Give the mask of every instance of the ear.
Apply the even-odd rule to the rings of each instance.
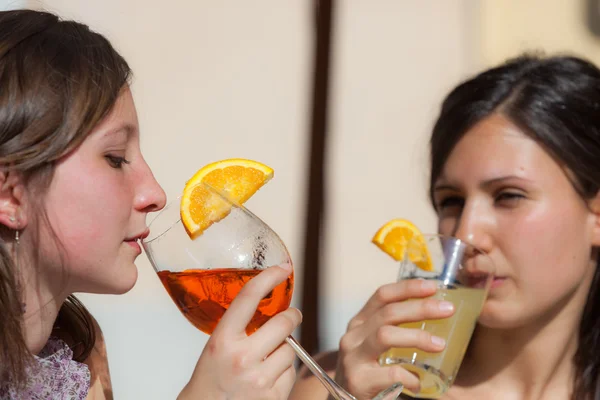
[[[590,208],[594,216],[594,225],[592,235],[592,244],[595,246],[600,247],[600,190],[596,195],[590,202]]]
[[[27,224],[27,214],[25,208],[25,188],[21,173],[14,171],[9,171],[5,169],[0,171],[0,223],[13,230],[22,230]]]

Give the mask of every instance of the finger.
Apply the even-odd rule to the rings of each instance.
[[[385,305],[394,302],[400,302],[412,298],[421,298],[433,295],[437,289],[437,284],[433,281],[418,279],[406,280],[382,286],[371,296],[365,305],[349,324],[348,329],[350,330],[363,323],[380,308]]]
[[[232,302],[229,308],[225,313],[216,328],[214,334],[224,330],[234,334],[245,334],[245,329],[252,318],[261,300],[271,292],[275,287],[286,279],[291,273],[291,265],[287,264],[285,267],[276,266],[267,268],[252,279],[245,285]]]
[[[296,379],[296,372],[294,366],[292,365],[279,377],[273,386],[274,393],[277,393],[277,399],[288,399],[289,395],[294,384]]]
[[[356,384],[349,383],[356,388],[353,394],[368,398],[372,398],[382,391],[390,387],[395,384],[400,383],[408,389],[414,392],[418,392],[420,387],[420,382],[418,377],[414,374],[403,368],[399,365],[383,366],[376,365],[360,371],[360,377],[349,382],[356,382]]]
[[[287,336],[291,335],[294,330],[302,322],[302,315],[298,309],[290,308],[274,316],[269,320],[246,340],[250,349],[252,349],[252,354],[255,359],[262,360],[278,348]]]
[[[266,358],[260,365],[260,374],[270,383],[268,387],[274,386],[277,381],[289,368],[293,366],[295,359],[295,352],[289,344],[286,343],[282,345]]]
[[[444,349],[446,344],[444,339],[436,336],[425,330],[404,328],[386,325],[381,327],[366,339],[357,350],[357,359],[368,361],[377,360],[381,354],[391,348],[416,348],[426,352],[435,353],[440,352]]]
[[[357,330],[364,330],[366,334],[369,334],[380,326],[387,325],[397,325],[402,323],[406,323],[447,318],[454,314],[454,304],[450,302],[432,298],[425,299],[417,299],[396,303],[387,304],[381,308],[365,323],[357,328]]]
[[[432,298],[426,299],[417,299],[387,304],[378,309],[370,318],[347,333],[342,339],[340,345],[346,351],[351,350],[358,346],[370,335],[371,335],[381,327],[387,325],[396,325],[404,323],[438,319],[450,317],[454,312],[454,306],[452,303]]]

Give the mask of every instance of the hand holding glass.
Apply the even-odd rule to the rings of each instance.
[[[165,207],[150,224],[150,234],[143,242],[144,249],[165,288],[183,315],[197,328],[210,335],[238,293],[247,282],[268,267],[286,264],[292,265],[292,261],[284,244],[273,230],[243,206],[234,203],[224,194],[201,182],[209,195],[208,201],[213,209],[230,210],[224,219],[215,220],[201,235],[193,240],[188,236],[180,218],[179,200]],[[292,298],[294,279],[293,272],[287,280],[278,285],[260,304],[246,330],[250,335],[272,317],[288,308]],[[300,358],[327,389],[334,399],[356,400],[328,376],[325,372],[290,335],[286,340]]]
[[[436,281],[438,289],[433,298],[453,302],[455,311],[451,317],[445,319],[421,321],[401,324],[400,327],[425,330],[446,340],[446,348],[441,353],[428,353],[415,348],[392,348],[381,355],[379,361],[382,366],[399,364],[404,368],[417,374],[420,378],[421,388],[417,394],[404,389],[407,394],[417,398],[438,399],[447,391],[455,379],[489,290],[495,272],[493,263],[489,257],[474,247],[457,238],[439,235],[425,235],[420,238],[411,240],[407,245],[405,257],[400,266],[399,279],[424,279]],[[409,260],[411,255],[421,253],[425,245],[431,257],[432,271],[426,271],[417,267]]]

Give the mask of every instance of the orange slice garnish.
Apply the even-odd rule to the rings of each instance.
[[[212,224],[219,221],[227,216],[231,209],[231,205],[216,196],[201,183],[204,183],[222,193],[233,202],[241,205],[245,202],[268,181],[273,177],[274,173],[273,169],[261,163],[245,159],[228,159],[209,164],[197,171],[192,178],[187,181],[181,198],[180,211],[182,222],[189,236],[193,239],[199,236]]]
[[[397,261],[403,261],[408,244],[414,237],[419,245],[411,247],[408,252],[408,259],[419,268],[426,271],[433,271],[433,265],[431,259],[425,240],[420,231],[414,224],[407,220],[403,219],[393,219],[381,227],[373,237],[372,242]]]

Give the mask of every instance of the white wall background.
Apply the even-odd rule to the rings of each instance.
[[[324,272],[322,334],[323,346],[328,349],[336,348],[349,320],[362,306],[377,286],[394,280],[397,272],[395,262],[369,242],[379,227],[389,220],[398,217],[408,218],[426,231],[435,231],[436,225],[428,200],[428,169],[427,140],[442,98],[454,84],[472,70],[472,47],[469,32],[472,26],[473,1],[390,1],[338,1],[336,26],[330,139],[328,156],[330,163],[327,173],[327,208],[326,251],[323,257]]]
[[[600,66],[600,39],[590,34],[586,24],[587,3],[592,0],[565,1],[561,0],[530,0],[525,2],[517,0],[491,1],[480,1],[479,24],[481,28],[478,40],[478,54],[483,65],[490,65],[495,64],[526,50],[542,50],[548,53],[570,53],[586,57]],[[600,14],[600,4],[594,0],[595,6]]]

